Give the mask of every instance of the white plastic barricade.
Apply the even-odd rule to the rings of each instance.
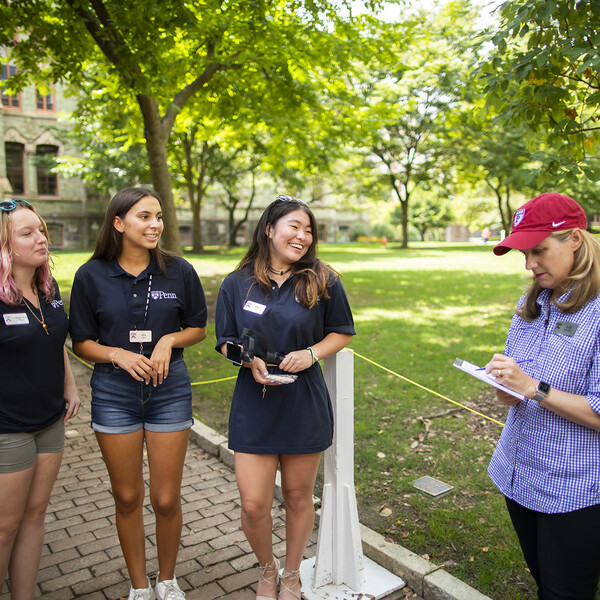
[[[363,555],[354,484],[354,448],[353,443],[354,393],[353,354],[345,349],[323,361],[325,378],[334,408],[335,428],[332,446],[324,454],[324,486],[316,557],[303,561],[300,568],[303,585],[303,597],[308,600],[325,598],[332,600],[356,597],[361,594],[373,599],[382,598],[393,594],[405,585],[402,579],[384,569]]]

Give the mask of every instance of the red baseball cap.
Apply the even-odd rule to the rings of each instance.
[[[523,250],[532,248],[538,244],[554,231],[567,230],[576,228],[587,229],[587,220],[584,210],[575,200],[568,196],[556,193],[544,193],[529,201],[514,213],[512,231],[504,240],[494,247],[493,252],[497,255],[502,255],[513,249]]]

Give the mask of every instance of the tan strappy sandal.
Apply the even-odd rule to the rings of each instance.
[[[298,570],[288,571],[284,568],[280,581],[280,590],[278,600],[301,600],[301,587],[302,583],[300,577],[300,571]]]
[[[257,589],[256,600],[275,600],[277,597],[277,586],[279,578],[280,561],[274,557],[272,563],[267,563],[264,565],[259,565],[260,576]]]

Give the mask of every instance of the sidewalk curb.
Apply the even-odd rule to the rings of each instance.
[[[364,554],[390,572],[402,578],[413,591],[428,600],[491,600],[491,599],[448,573],[440,567],[399,545],[385,540],[383,536],[360,524],[361,537]],[[189,436],[198,446],[211,455],[217,457],[228,467],[234,468],[234,454],[227,446],[227,438],[196,419]],[[280,483],[280,475],[278,471],[277,475],[275,495],[279,501],[283,501]],[[321,514],[318,510],[317,518]]]

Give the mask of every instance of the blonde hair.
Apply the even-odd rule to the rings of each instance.
[[[600,241],[584,229],[578,229],[583,237],[582,245],[574,252],[574,260],[572,268],[564,283],[565,289],[570,289],[569,297],[563,302],[553,301],[556,307],[566,313],[572,313],[578,311],[591,301],[596,298],[600,289]],[[535,279],[526,291],[526,298],[522,307],[517,310],[517,315],[527,321],[532,321],[540,315],[540,308],[536,301],[543,288]],[[553,237],[562,243],[567,243],[575,229],[552,232],[549,237]]]
[[[16,210],[31,210],[40,220],[46,240],[49,236],[46,223],[31,204],[22,202],[14,210],[8,211],[0,210],[0,300],[6,304],[16,306],[22,302],[22,293],[17,286],[12,275],[13,253],[12,247],[13,215]],[[50,265],[50,256],[47,260],[36,269],[32,284],[36,288],[41,289],[47,302],[53,301],[55,294],[55,290]]]

